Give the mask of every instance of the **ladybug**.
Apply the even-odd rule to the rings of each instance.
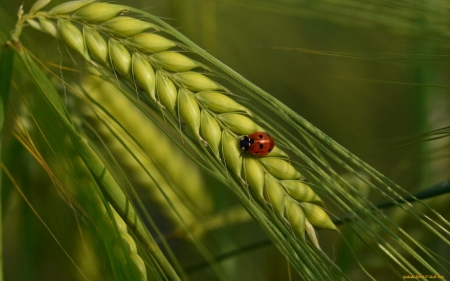
[[[271,152],[275,145],[273,138],[268,134],[264,132],[255,132],[246,136],[239,140],[239,145],[242,151],[241,155],[247,152],[254,156],[264,156]]]

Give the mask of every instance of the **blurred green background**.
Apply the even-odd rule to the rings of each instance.
[[[416,141],[413,137],[449,126],[450,92],[450,32],[450,4],[440,1],[306,1],[284,0],[274,1],[202,0],[123,0],[118,3],[142,9],[164,19],[192,40],[249,80],[279,99],[338,142],[408,191],[416,192],[450,178],[450,143],[446,133],[441,139],[406,145]],[[222,263],[232,280],[287,280],[289,273],[286,261],[274,246],[265,246],[236,256]],[[219,253],[267,239],[257,223],[247,223],[231,228],[217,230],[207,244]],[[42,60],[59,61],[54,39],[28,28],[23,33],[24,45]],[[217,200],[217,210],[225,209],[237,202],[227,189],[211,180],[211,191]],[[2,1],[1,7],[9,16],[2,17],[2,33],[12,28],[20,1]],[[174,243],[187,267],[197,265],[200,261],[182,241]],[[360,270],[351,265],[344,265],[345,259],[339,261],[353,280],[361,280]],[[436,200],[434,207],[443,214],[449,211],[448,197]],[[208,269],[192,273],[192,280],[212,280]],[[75,278],[64,279],[56,273],[52,280],[79,280]],[[26,11],[34,1],[26,0],[24,4]],[[330,250],[330,258],[343,254]],[[323,242],[328,232],[320,232],[320,236]],[[380,202],[381,198],[373,195],[372,202]],[[19,255],[4,259],[22,260]],[[324,248],[332,248],[334,241]],[[343,171],[342,167],[336,166],[337,171]],[[376,277],[384,278],[380,271]]]

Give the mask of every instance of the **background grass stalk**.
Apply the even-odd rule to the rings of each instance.
[[[6,112],[9,98],[10,87],[13,68],[13,61],[15,52],[13,50],[9,45],[5,45],[2,49],[0,60],[0,124],[0,162],[2,159],[2,146],[4,131],[4,125],[6,116]],[[3,281],[4,276],[3,271],[3,226],[2,214],[3,202],[2,190],[3,183],[2,170],[0,170],[0,281]]]

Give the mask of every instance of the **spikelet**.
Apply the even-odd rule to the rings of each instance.
[[[286,161],[281,159],[269,157],[265,158],[261,158],[261,162],[269,173],[270,173],[278,179],[289,180],[297,179],[301,177],[300,173],[290,164]]]
[[[241,176],[242,165],[243,159],[242,161],[242,157],[240,157],[240,153],[241,153],[235,138],[226,130],[222,130],[222,147],[224,158],[226,163],[234,173],[236,175],[239,177]]]
[[[310,202],[321,203],[322,201],[318,195],[307,185],[304,183],[300,181],[294,180],[283,180],[285,181],[281,181],[282,186],[284,187],[286,191],[290,196],[298,201],[303,202]]]
[[[126,10],[124,6],[113,4],[102,2],[95,2],[86,6],[85,6],[73,14],[72,18],[93,23],[97,23],[106,21],[112,18],[124,10]]]
[[[222,114],[218,115],[218,119],[226,124],[229,129],[238,134],[243,135],[247,135],[257,131],[261,131],[263,129],[262,128],[249,118],[240,114],[228,113],[226,114]]]
[[[156,102],[156,78],[154,70],[148,62],[143,56],[138,53],[134,53],[132,58],[132,62],[133,74],[137,85],[144,89],[146,93],[148,93],[152,100]]]
[[[196,94],[196,98],[203,104],[208,108],[213,111],[219,113],[227,113],[232,112],[247,111],[246,108],[227,96],[218,92],[210,91],[204,91]]]
[[[140,51],[149,54],[165,51],[178,45],[175,42],[165,38],[157,34],[149,33],[143,33],[138,35],[137,35],[127,41],[130,45],[136,48]]]
[[[60,19],[59,21],[58,19],[58,30],[61,37],[66,44],[73,49],[83,56],[85,56],[86,55],[84,42],[82,34],[79,29],[74,26],[70,21]]]
[[[182,84],[187,88],[193,91],[198,92],[210,90],[224,90],[224,88],[220,85],[204,75],[196,72],[181,72],[173,75],[174,80]]]
[[[209,114],[206,110],[202,110],[201,113],[201,134],[216,155],[219,155],[219,148],[222,136],[222,132],[220,127],[218,123],[215,118],[212,117],[210,113]]]
[[[43,17],[39,17],[39,23],[41,24],[43,31],[47,33],[52,36],[57,37],[58,32],[55,23]]]
[[[167,70],[177,72],[188,71],[195,68],[203,66],[198,62],[191,59],[184,55],[177,52],[171,51],[165,51],[167,52],[162,52],[155,54],[150,57],[150,60],[154,62],[162,67]]]
[[[184,89],[180,89],[178,94],[179,100],[178,102],[179,106],[179,110],[180,118],[184,121],[194,134],[194,135],[199,137],[200,121],[200,110],[198,104],[190,91]]]
[[[35,2],[30,9],[30,14],[34,14],[35,13],[47,5],[51,0],[39,0]]]
[[[272,209],[276,215],[282,221],[284,217],[284,209],[286,198],[285,193],[276,179],[275,179],[267,173],[265,175],[264,196],[268,202],[272,207]]]
[[[258,199],[259,199],[264,202],[265,199],[264,194],[264,182],[265,178],[263,169],[261,165],[257,160],[250,157],[246,157],[244,161],[244,169],[245,179],[256,195]]]
[[[297,236],[298,237],[304,239],[305,237],[305,216],[302,209],[298,204],[298,203],[291,199],[287,199],[285,203],[285,211],[286,217],[291,226],[293,231]]]
[[[160,27],[151,23],[139,20],[134,18],[123,16],[119,16],[111,19],[101,24],[100,27],[106,31],[117,35],[126,37],[133,36],[151,28],[159,31]]]
[[[156,76],[156,85],[159,98],[161,102],[174,117],[177,116],[176,111],[176,107],[178,96],[177,90],[173,82],[161,71],[157,71]]]
[[[106,42],[100,34],[95,30],[89,27],[85,26],[83,29],[84,36],[85,42],[91,58],[104,65],[108,64],[107,63],[109,51],[108,53],[108,46]]]
[[[56,6],[47,12],[51,15],[58,14],[68,14],[73,12],[97,0],[80,0],[78,1],[72,1],[60,4],[60,5]]]
[[[128,77],[130,73],[131,65],[131,56],[129,52],[127,50],[124,45],[120,44],[117,40],[113,39],[109,39],[109,51],[111,60],[114,67],[120,74],[126,77]]]
[[[337,229],[333,222],[331,220],[327,213],[320,207],[316,205],[308,203],[300,203],[301,206],[304,212],[306,217],[311,224],[317,227],[330,229],[335,230]]]

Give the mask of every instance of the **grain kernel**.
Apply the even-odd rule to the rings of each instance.
[[[43,17],[39,17],[39,21],[42,27],[43,31],[49,34],[54,37],[57,37],[58,31],[57,33],[57,28],[54,22],[51,21]]]
[[[265,178],[264,175],[264,171],[260,163],[255,159],[251,157],[246,157],[244,160],[244,168],[245,180],[256,195],[256,196],[261,202],[265,202],[264,193],[264,182]]]
[[[140,278],[135,281],[147,281],[146,270],[145,264],[143,260],[139,255],[135,253],[131,253],[131,254],[129,257],[130,261],[131,261],[130,265],[135,273],[133,274],[133,278],[136,278],[136,276],[140,276],[138,277]]]
[[[142,32],[150,28],[154,28],[155,30],[159,30],[159,27],[157,25],[144,21],[139,20],[131,17],[122,16],[118,16],[111,19],[101,24],[100,27],[105,29],[109,32],[117,35],[124,36],[133,36]]]
[[[186,124],[191,130],[197,138],[199,136],[200,120],[200,110],[197,102],[190,91],[184,89],[180,89],[178,94],[179,96],[179,102],[178,104],[180,117]]]
[[[228,114],[222,114],[218,115],[218,119],[225,123],[232,131],[238,134],[245,135],[247,135],[257,131],[262,131],[262,129],[254,122],[249,118],[240,114],[226,113]]]
[[[291,164],[284,160],[276,158],[269,158],[265,157],[260,159],[261,162],[267,170],[270,173],[274,176],[279,179],[288,180],[297,179],[301,177],[301,175]]]
[[[223,94],[217,92],[211,91],[204,91],[196,94],[196,98],[200,101],[206,106],[213,111],[219,113],[224,113],[242,111],[247,111],[247,109],[229,97]]]
[[[120,5],[112,4],[104,2],[95,2],[84,7],[79,10],[71,16],[75,19],[96,23],[103,22],[108,20],[112,18],[124,10],[125,10],[125,7]]]
[[[147,59],[138,53],[134,53],[132,59],[132,64],[133,72],[136,82],[138,86],[144,89],[150,96],[153,101],[156,101],[155,87],[156,83],[156,79],[154,71],[150,64],[148,63]]]
[[[87,48],[88,48],[90,56],[95,60],[99,62],[104,65],[108,64],[107,63],[108,55],[108,47],[106,42],[100,34],[95,30],[89,27],[85,26],[83,30],[84,32],[84,36]]]
[[[267,173],[266,172],[265,177],[264,196],[267,202],[271,205],[274,212],[277,217],[282,221],[284,217],[284,210],[286,198],[285,193],[279,182]]]
[[[291,225],[292,229],[296,235],[298,237],[304,240],[305,238],[305,215],[301,207],[294,200],[288,199],[287,199],[285,203],[285,212],[286,218],[289,222]]]
[[[151,33],[143,33],[138,35],[137,35],[127,41],[131,44],[131,45],[135,47],[140,51],[148,54],[155,53],[168,50],[178,45],[174,42],[159,35]]]
[[[299,203],[302,208],[308,221],[313,225],[320,228],[324,228],[328,229],[337,230],[336,226],[334,224],[331,220],[327,213],[320,207],[316,205],[308,203]]]
[[[202,65],[196,61],[191,59],[184,55],[177,52],[171,51],[166,52],[162,52],[151,56],[150,59],[161,66],[167,70],[176,72],[187,71],[197,67],[199,67]]]
[[[211,148],[216,155],[219,155],[219,147],[222,136],[222,133],[219,125],[215,119],[205,110],[201,110],[201,132],[203,137],[208,143]]]
[[[277,146],[276,145],[273,149],[266,157],[279,157],[288,158],[287,154]]]
[[[156,86],[158,93],[158,97],[161,102],[173,116],[177,116],[175,109],[178,95],[177,90],[173,82],[160,71],[157,71],[156,76]]]
[[[30,14],[33,14],[41,9],[47,5],[51,0],[39,0],[35,2],[30,9]]]
[[[240,158],[240,149],[239,149],[237,140],[226,130],[223,130],[222,133],[223,133],[222,140],[222,147],[223,153],[227,166],[239,177],[241,177],[242,161],[243,161],[241,156]]]
[[[64,42],[70,47],[82,55],[85,56],[86,52],[85,54],[84,42],[82,34],[79,29],[75,27],[72,23],[66,20],[60,20],[62,19],[58,20],[58,25],[59,33]]]
[[[33,28],[40,31],[44,32],[43,28],[39,22],[35,20],[31,19],[27,19],[26,22]]]
[[[96,0],[81,0],[79,1],[72,1],[60,4],[48,11],[48,14],[52,15],[55,14],[66,14],[71,13],[95,1]]]
[[[212,90],[223,90],[224,88],[223,87],[204,75],[196,72],[182,72],[173,75],[174,79],[178,81],[180,83],[184,85],[189,89],[196,92]]]
[[[115,69],[122,75],[126,77],[130,76],[129,75],[131,62],[131,57],[125,46],[120,43],[117,40],[111,39],[109,41],[109,51],[111,59]]]
[[[285,180],[280,182],[290,196],[298,201],[303,202],[312,202],[321,203],[322,201],[318,195],[306,184],[300,181]]]

